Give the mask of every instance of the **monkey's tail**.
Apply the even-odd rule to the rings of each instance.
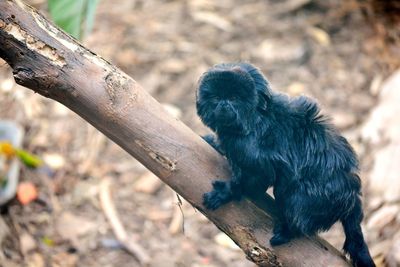
[[[348,216],[341,220],[342,222],[346,238],[343,248],[344,251],[349,254],[354,266],[359,267],[375,267],[375,265],[370,254],[366,243],[364,239],[360,224],[362,220],[363,216],[361,204],[359,198],[356,204],[352,211]]]

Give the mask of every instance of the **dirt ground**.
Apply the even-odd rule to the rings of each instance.
[[[196,132],[202,135],[208,131],[197,118],[195,110],[195,92],[197,79],[208,68],[217,63],[245,60],[257,65],[267,76],[274,89],[293,95],[305,94],[319,100],[325,114],[329,115],[358,152],[361,159],[365,207],[371,207],[367,178],[373,158],[366,143],[360,137],[361,127],[377,101],[378,87],[394,68],[374,53],[377,44],[375,31],[363,15],[360,8],[352,1],[317,0],[255,1],[223,0],[219,1],[203,0],[137,0],[103,1],[98,7],[94,31],[84,42],[86,46],[121,68],[135,79],[159,101],[168,105],[169,109]],[[0,118],[19,122],[25,130],[24,148],[43,158],[50,169],[40,171],[23,168],[20,180],[35,182],[39,189],[39,199],[25,207],[14,200],[2,209],[2,217],[7,226],[0,233],[0,266],[140,266],[136,258],[121,248],[104,214],[99,196],[99,185],[106,179],[111,179],[112,200],[118,212],[119,217],[129,236],[150,258],[150,266],[253,266],[239,249],[211,223],[187,203],[183,203],[181,212],[176,194],[157,180],[139,163],[83,120],[62,106],[15,84],[7,64],[0,61]],[[342,247],[343,237],[340,226],[323,235],[338,248]],[[390,239],[390,233],[384,239],[366,232],[366,237],[370,247]],[[38,8],[45,10],[44,0],[29,1]],[[366,208],[366,219],[370,217],[373,209]]]

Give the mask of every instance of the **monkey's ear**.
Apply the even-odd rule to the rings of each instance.
[[[257,108],[261,113],[267,112],[268,103],[270,99],[270,97],[265,92],[261,91],[259,91],[258,94],[258,103]]]

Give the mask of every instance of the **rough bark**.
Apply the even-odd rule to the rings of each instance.
[[[32,8],[17,0],[0,0],[0,57],[6,60],[13,69],[13,74],[16,82],[29,88],[42,95],[53,99],[65,105],[82,117],[127,151],[206,216],[237,243],[251,260],[261,266],[305,266],[309,267],[332,266],[345,266],[349,265],[340,253],[320,238],[305,238],[295,240],[288,245],[272,248],[269,244],[273,222],[272,216],[274,208],[273,200],[267,196],[256,199],[228,204],[214,212],[206,211],[201,203],[203,193],[211,190],[211,181],[216,178],[223,179],[230,175],[226,161],[183,123],[167,114],[159,103],[155,100],[130,77],[97,55],[85,48],[72,38],[58,29]]]

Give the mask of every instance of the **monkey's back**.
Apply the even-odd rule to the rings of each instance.
[[[296,159],[299,167],[306,168],[316,169],[320,172],[322,171],[324,175],[328,175],[336,171],[342,171],[347,173],[351,172],[356,173],[358,170],[358,161],[355,153],[351,146],[344,137],[340,135],[334,126],[327,117],[321,114],[317,103],[311,99],[303,96],[290,99],[289,106],[290,117],[292,117],[292,137],[294,142],[291,142],[293,151],[296,153]]]
[[[340,135],[326,117],[321,115],[317,103],[306,97],[291,98],[277,97],[273,109],[274,114],[273,118],[276,130],[279,134],[273,137],[284,145],[278,150],[285,161],[282,168],[278,168],[276,182],[274,186],[274,194],[279,205],[283,208],[298,230],[305,234],[312,234],[321,230],[328,230],[333,223],[342,218],[354,206],[360,193],[361,187],[360,181],[357,175],[358,163],[355,153],[345,138]]]

